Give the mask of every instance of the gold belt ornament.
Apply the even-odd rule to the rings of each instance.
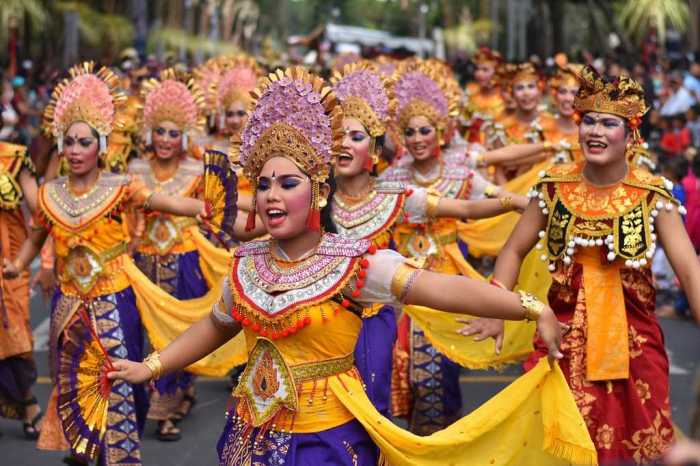
[[[0,208],[7,210],[13,210],[18,207],[22,198],[22,191],[15,178],[12,174],[0,166]]]
[[[197,220],[190,218],[179,218],[173,219],[167,216],[157,216],[149,220],[146,232],[146,239],[157,251],[161,255],[168,253],[174,246],[182,241],[182,230],[190,226],[197,225]]]
[[[350,354],[343,357],[291,366],[287,365],[283,356],[271,340],[259,337],[249,356],[249,361],[232,396],[240,399],[243,408],[252,425],[258,427],[273,419],[282,411],[294,413],[298,411],[299,405],[297,386],[304,381],[325,378],[348,371],[354,367],[354,355]]]
[[[78,289],[83,294],[87,294],[95,285],[100,277],[105,271],[106,264],[122,255],[127,253],[127,243],[121,242],[115,246],[100,253],[95,252],[91,248],[82,245],[72,248],[66,258],[66,264],[64,272],[67,277]]]

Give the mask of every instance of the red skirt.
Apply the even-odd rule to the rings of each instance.
[[[560,364],[596,447],[600,465],[612,465],[631,462],[643,464],[659,458],[673,442],[674,436],[669,403],[669,364],[665,350],[663,333],[655,315],[655,291],[650,270],[621,269],[621,273],[629,331],[629,379],[591,382],[586,377],[587,317],[582,268],[578,263],[569,268],[560,269],[553,273],[553,282],[548,295],[550,305],[560,321],[572,327],[563,337],[562,350],[564,356]],[[525,370],[531,369],[540,358],[547,355],[547,348],[539,339],[535,344],[535,351],[525,363]]]

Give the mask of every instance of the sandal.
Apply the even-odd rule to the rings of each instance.
[[[23,420],[23,431],[25,438],[31,440],[35,440],[39,438],[40,431],[37,427],[37,425],[43,416],[43,412],[39,406],[39,410],[35,416],[29,421]],[[37,397],[33,396],[29,399],[24,401],[23,403],[25,410],[30,406],[37,405],[38,407],[38,402]]]
[[[175,424],[172,420],[168,419],[169,420],[164,420],[158,421],[158,428],[156,432],[156,436],[159,441],[169,442],[178,441],[181,439],[181,433],[179,428]]]
[[[189,415],[196,404],[197,401],[194,395],[189,393],[185,393],[182,401],[180,406],[185,402],[189,403],[188,407],[184,410],[180,408],[171,414],[170,419],[175,423],[181,422],[183,420]]]

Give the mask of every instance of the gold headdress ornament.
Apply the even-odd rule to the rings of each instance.
[[[143,117],[146,134],[146,141],[150,146],[151,130],[164,121],[172,121],[183,133],[182,143],[185,150],[188,145],[188,134],[203,129],[205,118],[203,112],[205,105],[205,98],[200,88],[188,74],[169,68],[160,73],[160,79],[151,78],[142,82],[141,91],[144,102]]]
[[[549,86],[552,92],[556,92],[559,87],[563,85],[580,87],[580,80],[579,76],[583,65],[575,64],[569,64],[564,67],[558,67],[555,74],[549,79]]]
[[[402,129],[407,127],[411,118],[417,116],[425,116],[442,136],[446,130],[449,118],[458,115],[458,107],[460,99],[458,89],[450,81],[451,71],[436,60],[428,61],[416,59],[403,61],[398,68],[394,81],[393,89],[397,104],[397,118],[399,125]]]
[[[201,91],[203,95],[206,107],[206,112],[213,115],[216,111],[217,97],[217,86],[222,74],[222,70],[219,64],[219,57],[215,57],[209,59],[194,69],[192,74],[195,82]]]
[[[506,63],[501,65],[498,70],[499,79],[501,82],[501,86],[511,92],[514,84],[523,81],[535,80],[540,85],[541,81],[541,77],[539,73],[532,63],[527,62],[518,64]]]
[[[649,110],[644,98],[644,90],[638,82],[627,76],[621,76],[612,80],[608,80],[599,75],[595,69],[587,66],[581,70],[580,77],[581,85],[574,102],[574,109],[581,114],[591,111],[616,115],[627,120],[634,129],[641,123],[641,117]]]
[[[378,67],[368,61],[345,65],[341,71],[334,72],[331,81],[336,96],[341,103],[344,117],[351,117],[360,121],[372,137],[382,136],[386,131],[386,127],[394,106],[393,91],[390,84],[390,80],[382,78]]]
[[[107,137],[114,127],[117,110],[126,102],[127,96],[118,89],[119,79],[113,72],[103,66],[94,74],[94,62],[85,62],[70,68],[69,73],[70,77],[63,80],[57,85],[52,94],[51,99],[44,112],[42,128],[46,134],[56,138],[59,152],[63,152],[63,138],[66,131],[74,122],[83,121],[98,133],[100,153],[105,153],[107,149]]]
[[[234,161],[240,160],[245,176],[257,187],[257,179],[264,164],[273,156],[283,156],[295,163],[312,180],[312,192],[311,211],[306,222],[310,229],[320,229],[320,184],[326,181],[330,173],[330,165],[334,155],[340,152],[344,133],[342,129],[342,111],[333,91],[322,78],[313,75],[300,66],[279,70],[262,79],[258,88],[252,92],[251,113],[240,138],[231,138],[230,158]],[[245,229],[253,230],[255,222],[255,209],[251,209]]]
[[[370,136],[370,152],[372,156],[367,159],[365,169],[371,172],[378,159],[376,152],[376,140],[386,133],[395,102],[389,80],[382,77],[377,65],[367,61],[346,65],[342,71],[336,71],[331,79],[336,96],[340,102],[344,117],[356,118],[367,130]]]
[[[477,52],[473,55],[472,60],[475,64],[489,63],[497,66],[501,64],[503,60],[501,54],[497,51],[491,49],[487,47],[480,47]]]

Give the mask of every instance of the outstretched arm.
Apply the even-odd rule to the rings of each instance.
[[[515,195],[510,196],[505,196],[494,199],[464,200],[459,199],[441,198],[438,203],[437,208],[437,217],[449,217],[465,219],[478,219],[491,217],[516,210],[522,210],[528,204],[528,200],[525,196]]]
[[[180,370],[194,363],[214,351],[232,338],[241,331],[240,325],[235,321],[223,323],[217,316],[221,314],[222,310],[230,308],[231,304],[231,295],[227,279],[223,285],[222,298],[214,307],[210,314],[194,324],[178,337],[159,353],[163,374]],[[117,360],[113,362],[114,370],[107,375],[111,379],[122,379],[132,383],[142,383],[152,378],[154,374],[142,361]]]
[[[546,156],[545,152],[551,148],[546,143],[529,143],[527,144],[514,144],[506,146],[486,152],[481,155],[482,164],[486,165],[505,164],[521,163],[521,161],[533,160],[534,161],[542,159]]]
[[[484,282],[457,275],[451,275],[422,271],[416,276],[412,285],[405,296],[405,303],[433,308],[455,313],[466,314],[490,319],[523,320],[525,316],[525,309],[521,296],[516,293],[496,287]],[[537,319],[537,326],[541,337],[548,347],[550,356],[558,359],[563,356],[559,350],[561,339],[561,331],[559,323],[552,310],[542,303],[543,308]]]
[[[671,211],[660,209],[655,223],[661,243],[672,267],[677,276],[686,295],[692,312],[697,322],[700,323],[700,262],[693,246],[689,239],[682,220],[679,214],[675,209]]]
[[[38,186],[35,178],[28,169],[23,169],[19,175],[19,182],[25,199],[32,215],[35,213],[37,206]]]
[[[159,193],[153,193],[147,198],[145,207],[148,207],[149,209],[174,215],[192,217],[199,215],[206,217],[205,206],[204,201],[188,197],[172,196]]]

